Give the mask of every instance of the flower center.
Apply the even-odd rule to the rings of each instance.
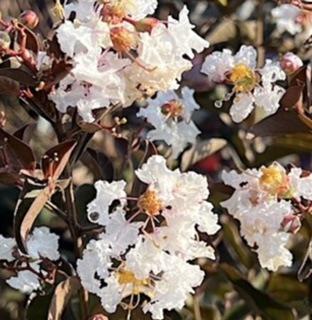
[[[169,118],[176,120],[180,120],[183,116],[184,107],[182,103],[176,100],[172,100],[162,106],[161,108],[161,112]]]
[[[139,199],[138,202],[138,206],[142,212],[147,213],[147,214],[152,216],[156,216],[160,214],[163,206],[161,202],[158,197],[156,192],[151,190],[147,190]]]
[[[232,70],[231,74],[230,75],[230,80],[233,84],[235,87],[235,91],[238,92],[250,92],[255,87],[259,80],[257,74],[249,67],[243,64],[237,64]]]
[[[131,50],[136,48],[137,46],[137,38],[135,34],[125,28],[121,27],[115,27],[110,30],[110,34],[113,45],[113,47],[117,52],[122,53],[127,53]]]
[[[117,278],[120,285],[132,285],[132,294],[137,295],[141,293],[145,293],[146,292],[146,288],[151,286],[151,280],[147,278],[142,280],[136,278],[134,274],[130,271],[124,270],[120,270],[117,274]]]
[[[134,9],[136,4],[134,0],[102,0],[104,3],[103,11],[102,12],[104,20],[109,23],[113,23],[113,24],[121,22],[128,14],[128,12],[130,12]]]
[[[289,185],[286,174],[278,167],[275,165],[270,166],[270,167],[262,169],[262,175],[260,178],[260,183],[264,189],[270,193],[271,194],[277,194],[278,196],[282,196],[286,194],[289,190]]]

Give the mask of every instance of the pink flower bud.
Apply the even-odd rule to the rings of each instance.
[[[23,12],[22,12],[20,16],[19,17],[20,22],[30,29],[34,29],[39,23],[39,18],[37,14],[33,11],[31,10],[27,10]]]
[[[302,61],[297,55],[290,52],[288,52],[282,57],[280,63],[282,68],[287,74],[291,74],[298,70],[302,65],[303,67],[303,63]]]
[[[289,232],[294,234],[298,232],[301,226],[301,222],[299,217],[295,215],[289,214],[290,215],[286,215],[283,220],[281,226],[282,224],[283,229],[285,232]]]
[[[148,17],[150,18],[145,18],[141,20],[135,22],[135,27],[138,32],[148,32],[150,33],[154,27],[158,25],[161,22],[155,18]]]

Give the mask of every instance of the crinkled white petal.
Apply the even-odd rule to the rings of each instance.
[[[297,18],[300,14],[300,9],[296,6],[289,4],[283,4],[279,6],[278,6],[271,11],[273,17],[276,23],[277,27],[277,31],[280,33],[287,32],[293,35],[294,35],[302,30],[302,28],[300,24],[296,21]]]
[[[239,51],[235,54],[234,58],[235,64],[243,64],[251,68],[251,69],[255,69],[257,65],[257,52],[255,48],[251,46],[242,45]]]
[[[233,120],[233,121],[237,123],[242,121],[248,117],[253,110],[254,108],[254,98],[252,94],[245,93],[241,93],[236,95],[232,105],[230,109],[230,114]]]
[[[139,229],[143,226],[144,222],[134,222],[130,223],[126,220],[125,216],[126,212],[125,212],[120,207],[116,211],[109,216],[109,220],[106,225],[105,233],[102,240],[106,240],[111,246],[113,250],[121,253],[125,252],[130,245],[134,245],[137,241],[139,233]]]
[[[226,74],[233,68],[234,64],[234,58],[232,54],[232,51],[228,49],[223,49],[223,51],[218,51],[214,52],[206,57],[202,67],[201,72],[207,74],[209,79],[210,80],[217,83],[223,82],[226,78]]]
[[[270,60],[266,60],[266,62],[265,66],[261,69],[260,70],[262,82],[264,87],[266,87],[275,82],[279,80],[284,80],[286,79],[286,75],[284,71],[282,69],[279,63],[275,63]]]
[[[13,257],[13,252],[16,246],[16,242],[14,238],[6,238],[1,235],[0,236],[0,260],[5,260],[10,262],[16,259]]]
[[[92,293],[97,294],[101,291],[101,279],[105,279],[110,275],[108,270],[112,264],[111,259],[114,255],[114,253],[107,242],[105,240],[91,240],[88,244],[86,248],[83,253],[83,257],[77,261],[77,272],[81,280],[82,284],[86,289]]]
[[[277,271],[279,267],[290,267],[292,264],[292,255],[289,250],[285,247],[287,244],[289,237],[289,235],[285,233],[279,233],[268,236],[265,236],[258,240],[259,248],[256,250],[258,255],[259,261],[262,267],[272,271]]]
[[[312,174],[307,175],[309,176],[303,176],[302,178],[302,169],[298,168],[292,168],[288,176],[289,177],[292,190],[291,190],[294,194],[294,196],[301,197],[302,197],[307,200],[312,200]]]
[[[113,274],[112,276],[108,277],[105,281],[106,286],[100,290],[99,295],[101,299],[101,303],[104,309],[108,311],[110,313],[114,313],[116,310],[118,305],[121,301],[123,297],[123,289],[120,285],[117,279]]]
[[[253,94],[254,96],[254,102],[256,105],[264,110],[266,116],[272,115],[272,114],[276,113],[280,106],[280,101],[283,96],[286,90],[279,86],[275,85],[272,89],[271,86],[263,87],[256,87]]]
[[[193,31],[194,27],[190,22],[188,17],[189,11],[185,5],[181,11],[180,10],[179,17],[179,22],[171,17],[168,18],[168,32],[172,34],[176,42],[177,48],[176,47],[177,53],[182,56],[184,54],[193,59],[194,55],[193,50],[199,53],[200,52],[209,47],[209,42],[205,40]]]
[[[47,258],[53,261],[60,259],[59,248],[59,236],[55,234],[50,232],[50,230],[46,227],[40,227],[34,229],[34,230],[27,241],[27,250],[29,255],[34,259]]]
[[[22,271],[20,271],[16,277],[12,277],[6,281],[11,287],[20,291],[26,294],[28,294],[34,291],[36,291],[40,289],[41,285],[40,281],[37,276],[33,272],[26,270]]]
[[[104,226],[108,223],[109,219],[109,208],[111,204],[112,204],[114,200],[119,200],[122,207],[126,202],[126,192],[124,191],[126,186],[126,182],[122,180],[120,181],[114,181],[110,183],[106,181],[96,181],[95,186],[97,192],[96,197],[92,202],[88,204],[87,210],[89,219],[91,222],[100,224]]]

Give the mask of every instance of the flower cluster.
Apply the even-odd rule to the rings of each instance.
[[[137,178],[145,185],[145,190],[137,197],[128,197],[125,191],[126,183],[122,181],[115,181],[111,183],[104,181],[98,181],[95,185],[97,192],[96,198],[88,206],[89,220],[105,227],[105,231],[98,240],[91,240],[84,251],[82,259],[78,261],[78,273],[85,288],[100,297],[104,308],[109,312],[114,312],[118,304],[126,305],[130,310],[140,303],[140,296],[145,296],[149,299],[143,306],[143,312],[151,312],[153,319],[163,319],[163,311],[182,308],[189,294],[193,292],[193,288],[201,284],[205,273],[197,266],[190,262],[199,257],[214,259],[214,249],[199,238],[202,233],[215,234],[219,228],[217,216],[213,214],[211,204],[206,200],[209,194],[206,178],[193,172],[182,173],[178,170],[172,171],[167,168],[165,159],[160,156],[152,156],[136,173]]]
[[[153,13],[157,6],[157,0],[132,0],[106,1],[80,0],[77,2],[65,5],[64,12],[66,20],[57,29],[57,38],[61,49],[72,62],[73,67],[70,74],[62,80],[58,87],[50,93],[50,97],[59,111],[66,112],[68,107],[77,107],[79,113],[83,120],[89,122],[94,121],[93,110],[119,104],[125,107],[130,106],[136,100],[154,95],[157,91],[165,91],[179,88],[178,83],[184,71],[191,69],[192,65],[190,60],[194,55],[193,51],[199,52],[208,46],[208,42],[201,38],[193,31],[193,27],[188,18],[188,10],[185,6],[180,13],[178,21],[169,16],[166,23],[146,16]]]
[[[57,261],[60,257],[58,250],[58,245],[59,237],[49,231],[48,227],[39,227],[34,229],[33,233],[29,237],[27,241],[27,249],[28,255],[25,255],[18,250],[16,242],[14,238],[5,238],[0,235],[0,261],[4,261],[6,265],[6,269],[10,270],[10,266],[17,274],[6,281],[10,286],[25,293],[31,293],[32,291],[36,291],[40,289],[42,284],[42,280],[49,274],[41,267],[46,259],[50,261]]]
[[[201,107],[196,102],[193,97],[194,90],[192,90],[184,86],[181,91],[181,97],[179,96],[173,91],[164,92],[159,93],[155,99],[149,99],[147,108],[142,108],[137,115],[146,118],[149,123],[153,125],[154,129],[148,132],[147,138],[152,141],[162,140],[172,147],[172,156],[175,158],[183,151],[188,144],[195,144],[197,136],[200,132],[191,119],[192,113]]]
[[[235,190],[231,198],[222,203],[222,206],[226,208],[230,214],[240,221],[240,231],[242,235],[246,240],[249,246],[253,247],[257,254],[262,267],[275,271],[281,266],[291,266],[292,262],[292,255],[286,247],[291,233],[297,232],[300,227],[300,216],[305,212],[311,212],[312,190],[312,174],[304,172],[299,168],[293,168],[287,173],[285,169],[277,163],[273,163],[271,166],[258,169],[249,169],[240,174],[234,171],[227,172],[223,172],[222,176],[224,183],[234,188]]]
[[[202,67],[202,72],[208,75],[209,79],[216,83],[226,82],[233,86],[233,90],[226,98],[227,101],[234,95],[234,100],[230,110],[230,114],[234,122],[240,122],[247,118],[253,110],[255,106],[262,108],[266,116],[273,114],[279,109],[279,102],[285,91],[281,86],[275,84],[277,80],[286,80],[286,75],[278,63],[267,60],[265,66],[261,69],[256,68],[257,62],[257,52],[253,47],[243,45],[234,56],[231,50],[225,49],[221,52],[217,51],[207,56]],[[218,100],[216,106],[220,105]]]

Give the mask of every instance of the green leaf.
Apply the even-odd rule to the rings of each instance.
[[[53,294],[48,294],[50,295],[38,295],[33,298],[28,304],[27,308],[26,309],[26,319],[28,320],[43,319],[47,319],[48,315],[48,312],[52,295]]]
[[[275,300],[266,293],[259,290],[254,287],[245,279],[244,279],[236,269],[224,263],[220,265],[222,270],[233,285],[234,288],[246,302],[249,307],[256,313],[261,316],[265,320],[295,320],[295,318],[291,308]]]

